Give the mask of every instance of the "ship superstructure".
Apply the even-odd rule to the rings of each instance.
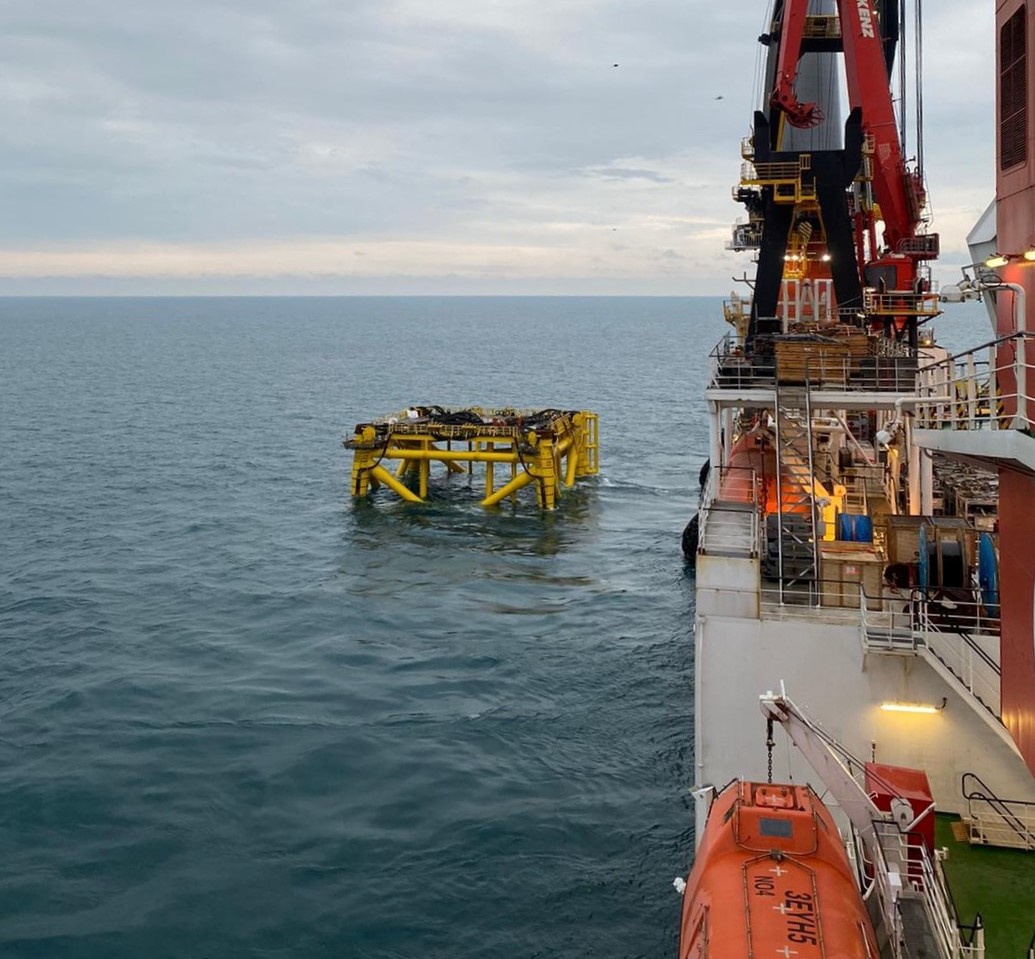
[[[1035,504],[1035,402],[1029,401],[1028,306],[1035,289],[1035,158],[1031,155],[1033,92],[1025,59],[1035,25],[1028,3],[999,2],[997,253],[943,299],[980,295],[992,298],[997,324],[984,347],[953,358],[936,345],[927,325],[943,304],[929,277],[939,238],[927,229],[919,124],[913,167],[904,161],[909,97],[895,81],[903,6],[898,2],[777,0],[761,41],[767,46],[766,95],[741,150],[743,164],[734,195],[748,210],[729,245],[755,254],[755,280],[724,307],[733,330],[712,352],[707,391],[712,443],[693,553],[696,569],[695,670],[695,759],[698,785],[764,779],[766,759],[758,724],[758,695],[785,682],[811,720],[855,762],[860,777],[866,763],[922,771],[938,811],[960,814],[972,840],[1035,850]],[[815,774],[795,750],[776,750],[778,781],[817,785]],[[841,94],[811,80],[820,58],[842,58],[846,88]],[[704,834],[708,803],[698,807],[698,836]]]

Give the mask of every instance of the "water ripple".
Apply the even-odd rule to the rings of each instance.
[[[670,879],[686,868],[690,849],[692,584],[679,557],[679,531],[696,502],[696,472],[708,449],[704,419],[686,412],[688,387],[705,369],[688,324],[714,322],[715,302],[686,300],[0,300],[0,396],[5,462],[0,492],[5,548],[0,554],[0,783],[0,956],[83,959],[162,957],[620,957],[672,955],[679,913]],[[429,505],[412,508],[383,495],[357,505],[348,501],[341,435],[370,415],[428,401],[537,403],[598,409],[604,443],[604,474],[569,493],[555,515],[526,507],[482,510],[477,488],[436,476]],[[511,348],[514,328],[551,346],[545,356]],[[393,351],[392,376],[384,376],[384,351],[417,338],[423,349]],[[686,435],[687,451],[670,449],[674,429]]]

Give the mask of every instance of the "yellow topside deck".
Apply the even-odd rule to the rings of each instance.
[[[564,488],[571,488],[579,478],[596,474],[599,468],[598,415],[589,411],[490,409],[475,407],[455,410],[434,406],[410,408],[397,414],[357,425],[353,436],[343,444],[354,452],[351,480],[352,496],[363,496],[383,485],[408,502],[419,503],[427,499],[431,464],[442,463],[449,472],[473,474],[476,463],[484,469],[484,506],[494,506],[526,486],[534,483],[540,507],[553,510]],[[497,463],[509,467],[509,479],[497,489],[495,470]],[[385,459],[399,461],[394,474],[381,465]],[[416,479],[417,493],[403,481],[408,475]]]

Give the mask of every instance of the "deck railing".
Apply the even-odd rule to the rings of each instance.
[[[700,510],[699,552],[707,554],[758,556],[761,545],[761,478],[754,468],[721,466],[710,471],[702,499],[703,504]]]
[[[911,315],[933,317],[940,313],[938,293],[918,293],[899,291],[888,293],[880,293],[867,290],[864,294],[864,309],[868,314],[886,316]]]
[[[968,820],[971,841],[1001,847],[1035,850],[1035,802],[1002,799],[994,794],[977,775],[968,772],[962,776],[961,789],[968,804]]]
[[[968,602],[953,601],[932,592],[914,590],[908,594],[885,587],[880,596],[873,597],[860,590],[860,610],[864,651],[909,654],[925,653],[936,658],[991,715],[998,720],[1001,710],[1001,676],[999,646],[1000,621],[985,612],[976,593]]]
[[[781,385],[808,384],[815,388],[828,388],[851,392],[890,392],[898,394],[912,394],[915,390],[918,358],[915,351],[890,339],[885,346],[881,340],[881,354],[861,357],[847,357],[824,354],[808,358],[801,373],[793,378],[780,377]],[[731,389],[774,388],[778,377],[778,368],[775,355],[758,352],[749,356],[745,354],[732,334],[726,334],[709,354],[709,388]]]
[[[783,584],[775,579],[763,579],[760,587],[762,607],[772,613],[780,609],[780,619],[793,616],[795,609],[823,610],[833,616],[849,622],[858,622],[859,610],[854,584],[835,579],[785,576]]]
[[[1035,360],[1035,333],[1015,333],[986,343],[974,349],[921,368],[918,377],[918,391],[920,398],[915,407],[915,427],[925,429],[983,430],[1030,429],[1035,423],[1035,398],[1030,391],[1035,385],[1035,361],[1029,361],[1029,355]],[[1018,383],[1026,384],[1019,391]]]
[[[874,826],[876,839],[874,856],[877,861],[873,864],[874,888],[880,913],[888,936],[892,955],[900,959],[912,954],[904,942],[908,934],[908,925],[904,916],[904,904],[909,899],[921,909],[927,928],[936,941],[938,956],[950,959],[984,959],[983,937],[977,936],[971,944],[964,941],[957,921],[943,892],[943,887],[925,847],[909,841],[909,836],[900,832],[896,824],[877,822]]]

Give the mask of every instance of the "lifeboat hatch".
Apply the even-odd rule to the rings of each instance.
[[[773,785],[755,785],[753,789],[753,800],[756,805],[782,809],[804,808],[804,804],[798,803],[794,788],[786,785]]]
[[[743,888],[749,943],[749,956],[785,956],[789,959],[819,959],[826,956],[815,872],[809,867],[790,859],[777,861],[767,856],[748,861],[742,866]]]
[[[815,853],[818,846],[818,829],[816,816],[808,792],[800,787],[753,784],[746,784],[734,808],[733,834],[736,844],[746,850],[773,854],[805,856]]]

